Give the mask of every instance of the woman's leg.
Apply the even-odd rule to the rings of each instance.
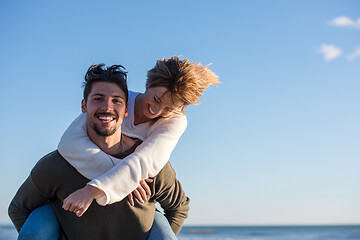
[[[173,231],[172,230],[170,225],[168,221],[164,215],[160,212],[157,209],[155,212],[154,221],[148,237],[148,240],[176,240],[177,238]]]
[[[31,213],[25,222],[19,233],[18,240],[57,240],[60,235],[60,228],[55,214],[48,203],[31,212]]]

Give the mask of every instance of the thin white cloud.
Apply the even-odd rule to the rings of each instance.
[[[340,16],[330,21],[329,24],[335,26],[342,27],[346,27],[355,28],[360,30],[360,16],[356,21],[349,18],[345,16]]]
[[[318,52],[322,53],[326,61],[331,61],[335,59],[341,55],[341,49],[336,47],[336,46],[328,44],[322,44],[318,50]]]
[[[359,57],[360,57],[360,47],[357,47],[353,53],[349,55],[348,55],[347,59],[350,61],[352,61]]]

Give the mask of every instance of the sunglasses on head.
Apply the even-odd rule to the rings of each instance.
[[[127,72],[125,71],[125,67],[124,67],[121,65],[114,65],[106,69],[102,69],[103,65],[96,65],[91,69],[89,70],[89,74],[90,72],[94,75],[99,75],[114,74],[118,74],[122,76],[126,81],[127,77]]]

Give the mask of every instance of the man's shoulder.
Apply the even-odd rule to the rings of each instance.
[[[63,159],[63,158],[59,152],[57,151],[59,150],[55,150],[51,152],[42,157],[40,160],[47,159]]]
[[[176,173],[172,167],[173,166],[169,163],[171,162],[167,162],[160,172],[157,174],[155,178],[156,178],[155,181],[159,181],[172,182],[174,181],[176,177]]]
[[[45,172],[49,174],[50,174],[55,170],[57,170],[64,166],[64,163],[66,166],[66,160],[62,157],[58,151],[59,150],[55,150],[55,151],[49,153],[43,157],[38,161],[34,167],[31,172],[31,175],[37,175],[41,172],[43,173]]]
[[[175,172],[170,162],[167,162],[161,171],[161,172],[164,171],[164,173],[168,173],[168,174],[170,173],[175,175]]]
[[[58,151],[59,150],[55,150],[51,152],[42,157],[37,164],[48,164],[49,162],[53,163],[57,161],[60,162],[64,161],[64,159]]]

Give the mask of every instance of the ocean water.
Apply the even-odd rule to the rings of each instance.
[[[257,226],[251,227],[225,227],[227,226],[219,227],[184,227],[178,236],[179,240],[360,240],[360,225],[358,226],[277,226],[261,227]]]
[[[231,226],[213,227],[194,227],[184,226],[177,238],[180,240],[360,240],[360,225],[358,226],[295,226],[257,227],[235,227]],[[0,240],[16,240],[17,236],[17,233],[15,229],[12,225],[2,225],[0,228]]]
[[[0,240],[16,240],[17,238],[17,232],[14,226],[12,225],[0,225]]]

